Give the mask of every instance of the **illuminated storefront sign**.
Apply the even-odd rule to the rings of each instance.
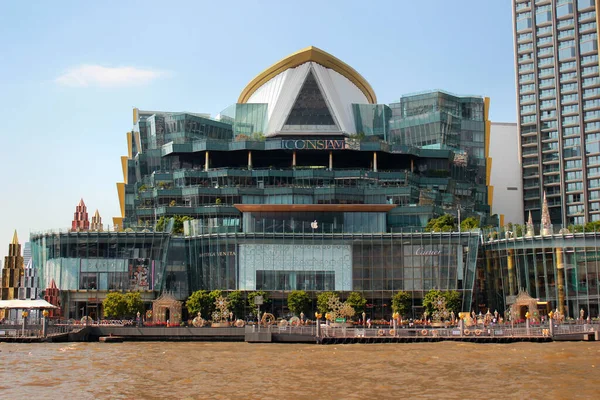
[[[421,247],[420,247],[415,251],[415,255],[422,256],[439,256],[441,255],[441,251],[439,250],[426,250],[425,248]]]
[[[205,257],[224,256],[235,256],[237,255],[235,251],[221,251],[217,252],[205,252],[200,254],[199,256],[201,257]]]
[[[316,140],[282,140],[282,148],[286,149],[297,150],[333,150],[344,149],[346,146],[345,140],[327,140],[320,139]]]

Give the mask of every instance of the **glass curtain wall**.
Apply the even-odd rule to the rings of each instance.
[[[456,290],[462,294],[463,310],[467,311],[472,308],[475,271],[479,242],[478,232],[438,234],[401,232],[374,234],[358,234],[330,232],[321,227],[311,232],[299,233],[293,231],[213,234],[185,238],[189,262],[188,286],[191,292],[198,290],[239,290],[246,291],[267,290],[272,301],[261,309],[280,317],[287,313],[286,302],[287,296],[291,290],[307,290],[313,299],[322,291],[337,291],[343,299],[352,291],[359,291],[368,299],[367,314],[372,318],[389,318],[391,314],[391,298],[397,291],[408,291],[412,296],[412,316],[421,317],[423,296],[431,289]],[[252,313],[252,309],[247,308],[246,313]]]
[[[504,310],[508,307],[507,300],[518,294],[519,290],[524,289],[532,296],[542,302],[549,302],[551,310],[559,308],[560,286],[562,280],[564,288],[564,306],[567,317],[577,318],[581,309],[585,311],[585,316],[598,317],[600,311],[598,306],[600,298],[598,288],[600,284],[599,267],[598,263],[600,258],[599,235],[595,233],[583,233],[585,234],[557,235],[546,237],[524,237],[513,240],[493,240],[485,243],[479,265],[485,277],[478,285],[477,289],[481,296],[489,299],[489,307]]]
[[[89,309],[89,303],[100,304],[108,291],[163,291],[165,258],[169,244],[169,235],[160,233],[98,232],[63,233],[31,235],[33,265],[40,280],[41,289],[47,288],[53,279],[57,286],[67,298],[71,292],[83,291],[88,293],[82,300],[86,304],[85,309]],[[65,315],[76,316],[80,314],[74,303],[65,298],[62,304],[70,306],[70,310],[64,310]]]

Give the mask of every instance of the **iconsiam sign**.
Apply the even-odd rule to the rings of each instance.
[[[346,148],[346,144],[345,140],[322,140],[318,139],[318,140],[307,139],[305,140],[282,140],[282,148],[286,149],[297,150],[337,150]]]

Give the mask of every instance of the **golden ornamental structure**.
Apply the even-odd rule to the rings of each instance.
[[[23,258],[21,255],[21,246],[19,242],[16,230],[15,229],[11,244],[10,242],[8,254],[4,260],[4,267],[2,270],[2,278],[0,288],[0,300],[7,300],[18,299],[18,290],[21,278],[24,274],[24,263]]]

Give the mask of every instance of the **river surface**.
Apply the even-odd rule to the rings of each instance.
[[[455,398],[540,399],[600,399],[600,342],[550,343],[480,344],[452,342],[412,344],[323,345],[173,342],[130,343],[75,343],[19,344],[0,343],[0,398],[25,399],[29,398],[68,399],[264,399],[390,399],[411,397],[437,399]]]

